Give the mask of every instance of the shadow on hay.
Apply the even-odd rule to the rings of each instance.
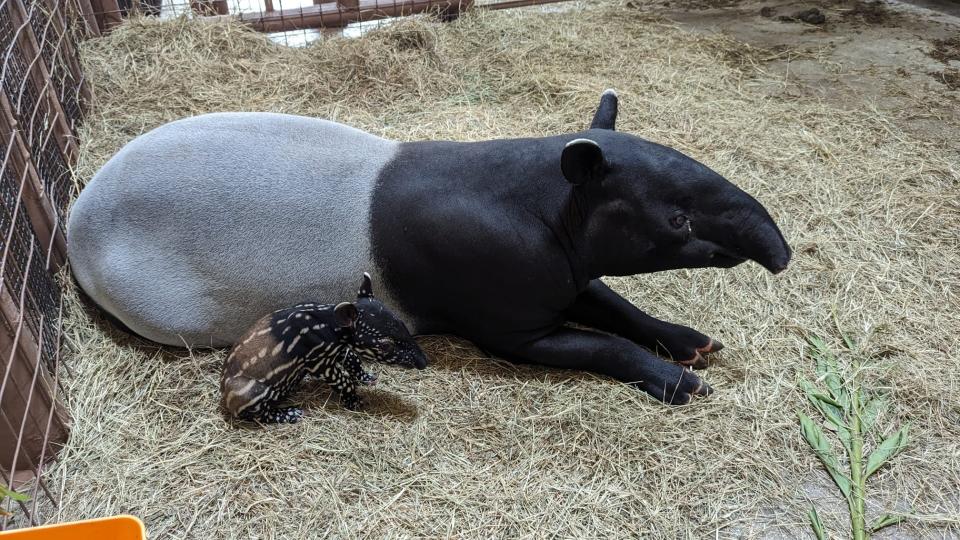
[[[406,400],[388,391],[377,388],[364,388],[360,390],[360,394],[364,400],[365,404],[359,411],[349,411],[340,405],[339,400],[325,384],[320,379],[307,379],[298,395],[299,402],[307,412],[320,409],[346,414],[366,415],[408,423],[415,421],[419,415],[418,407],[412,402]]]
[[[579,370],[569,370],[528,363],[513,362],[499,357],[477,346],[468,340],[454,336],[438,335],[418,336],[418,342],[427,354],[429,360],[428,369],[436,369],[448,372],[457,372],[488,379],[502,379],[507,378],[522,382],[534,381],[553,384],[565,381],[581,381],[596,380],[615,381],[610,377]],[[738,364],[729,360],[722,350],[710,356],[707,367],[735,368]],[[667,356],[664,360],[673,360]]]
[[[549,384],[558,384],[566,381],[613,380],[612,378],[584,371],[553,368],[537,364],[508,361],[478,347],[468,340],[452,335],[428,335],[418,337],[418,342],[429,358],[427,370],[444,371],[449,378],[458,374],[479,380],[492,381],[510,380],[523,383],[530,382],[537,382]]]
[[[468,340],[451,335],[418,335],[418,342],[429,357],[428,370],[450,379],[470,379],[482,384],[500,381],[554,385],[569,383],[577,384],[600,380],[614,382],[609,378],[582,371],[557,369],[532,364],[516,363],[498,357],[478,347]],[[311,411],[323,411],[328,414],[345,415],[363,415],[412,424],[420,415],[416,404],[381,388],[363,388],[361,392],[367,404],[360,412],[349,411],[340,404],[338,396],[330,390],[322,380],[307,376],[300,387],[284,405],[302,407],[307,414],[305,421],[311,421]],[[147,353],[166,364],[178,364],[189,361],[199,362],[201,370],[219,379],[222,361],[217,355],[192,355],[197,349],[158,344],[137,335],[119,320],[95,304],[72,279],[68,287],[76,292],[79,306],[92,324],[117,346],[141,353]],[[218,411],[223,419],[231,428],[247,430],[263,429],[263,425],[231,418]],[[721,356],[711,360],[711,366],[725,364]],[[376,371],[381,364],[374,363],[369,366]],[[210,348],[202,352],[225,350]]]
[[[418,417],[417,407],[412,403],[379,388],[363,388],[361,392],[367,404],[358,412],[349,411],[340,404],[338,397],[321,379],[307,376],[298,391],[293,394],[287,405],[301,406],[308,414],[312,410],[323,410],[340,414],[361,414],[410,423]],[[141,337],[128,328],[118,319],[99,307],[73,280],[68,287],[76,292],[78,303],[90,322],[112,342],[117,346],[141,353],[148,353],[162,362],[176,364],[187,360],[183,353],[192,354],[189,348],[158,344]],[[260,424],[230,418],[219,411],[229,425],[234,428],[251,430],[263,428]],[[218,359],[208,365],[208,371],[219,374],[223,363]],[[212,348],[207,351],[221,350]]]
[[[180,349],[163,345],[152,342],[140,336],[127,327],[123,322],[96,304],[79,285],[71,273],[64,292],[68,294],[71,290],[75,293],[79,306],[93,326],[118,346],[131,349],[140,352],[159,352],[165,361],[178,360],[182,358],[167,350],[168,348]]]
[[[305,416],[299,423],[319,421],[323,421],[317,413],[321,411],[327,414],[364,417],[365,416],[411,424],[418,418],[419,412],[416,405],[387,391],[376,389],[364,389],[360,391],[365,403],[360,411],[350,411],[341,405],[338,398],[325,384],[322,380],[308,377],[300,388],[291,398],[280,406],[297,406],[304,410]],[[260,431],[268,426],[255,422],[242,420],[222,415],[229,428],[250,431]],[[281,427],[288,424],[281,424],[273,427]]]

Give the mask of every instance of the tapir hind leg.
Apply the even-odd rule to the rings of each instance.
[[[690,328],[657,319],[645,313],[598,280],[593,280],[566,312],[567,318],[571,321],[625,337],[681,364],[700,369],[707,366],[706,354],[720,351],[723,347],[722,343]]]
[[[265,423],[296,423],[303,417],[303,410],[298,407],[277,407],[277,400],[280,396],[273,397],[272,388],[260,381],[241,376],[235,376],[225,380],[221,404],[225,411],[241,420]]]
[[[697,374],[682,366],[664,361],[630,340],[596,332],[562,327],[550,334],[509,351],[496,351],[504,358],[560,368],[589,371],[609,376],[634,385],[662,401],[671,404],[684,404],[690,402],[695,395],[707,395],[713,391]]]

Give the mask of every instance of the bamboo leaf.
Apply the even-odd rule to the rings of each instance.
[[[816,362],[818,376],[824,376],[829,372],[827,358],[829,354],[827,346],[823,340],[816,336],[811,336],[807,338],[810,346],[809,354]]]
[[[835,400],[829,396],[817,391],[817,389],[807,381],[800,381],[799,385],[804,392],[809,401],[825,415],[833,424],[840,425],[846,424],[843,419],[842,406]]]
[[[824,525],[820,519],[815,507],[811,506],[808,512],[811,525],[817,540],[826,540],[827,537],[825,531]]]
[[[884,398],[879,396],[873,398],[863,407],[863,411],[861,415],[861,429],[863,433],[868,433],[874,427],[879,415],[886,408],[886,402]]]
[[[855,349],[856,345],[852,338],[845,334],[841,332],[841,336],[844,343],[847,349],[852,351]]]
[[[908,442],[908,426],[904,426],[894,434],[882,441],[878,447],[871,453],[867,461],[866,470],[864,478],[868,478],[882,466],[892,457],[906,446]]]
[[[15,501],[25,502],[30,500],[30,497],[24,494],[18,493],[0,485],[0,500],[7,497]]]
[[[839,408],[843,408],[841,404],[829,396],[825,395],[821,393],[815,393],[817,392],[811,394],[811,398],[812,397],[826,404],[828,404],[839,409]]]
[[[849,498],[851,489],[850,480],[841,472],[839,463],[831,448],[822,430],[806,415],[802,413],[798,413],[801,425],[801,430],[804,437],[815,453],[829,474],[845,497]]]
[[[833,321],[837,331],[840,335],[847,349],[852,351],[855,348],[855,344],[852,338],[845,334],[842,329],[838,316],[837,311],[834,309],[832,312]]]
[[[816,394],[812,395],[808,394],[808,398],[813,405],[818,409],[831,424],[838,427],[846,427],[847,425],[843,415],[842,409],[831,404],[830,402],[822,400],[820,395]]]
[[[870,533],[874,533],[886,527],[900,523],[907,517],[903,515],[884,514],[874,521],[869,528]]]
[[[810,354],[816,362],[816,371],[819,379],[823,379],[832,397],[841,407],[846,407],[848,400],[839,373],[835,358],[825,343],[820,337],[812,336],[807,339],[811,347]]]
[[[831,403],[833,400],[826,396],[814,392],[806,394],[809,400],[824,416],[828,423],[828,428],[835,432],[849,453],[851,447],[851,435],[841,409]]]
[[[852,449],[852,439],[851,432],[846,428],[842,426],[837,426],[836,432],[838,437],[846,450],[849,454]]]

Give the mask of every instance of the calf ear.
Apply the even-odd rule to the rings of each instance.
[[[354,326],[359,316],[359,312],[355,305],[349,302],[343,302],[336,305],[334,309],[335,319],[337,326],[342,328]]]
[[[597,110],[590,126],[591,129],[598,129],[615,130],[615,126],[618,110],[618,98],[616,92],[612,89],[606,89],[603,93]]]
[[[561,170],[565,178],[574,185],[580,185],[594,181],[600,181],[606,173],[607,165],[601,148],[596,142],[589,139],[574,139],[565,145],[561,158]]]
[[[374,296],[372,290],[372,281],[369,273],[364,272],[362,280],[360,287],[358,291],[358,298],[371,298]]]

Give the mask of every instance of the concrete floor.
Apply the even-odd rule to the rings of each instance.
[[[754,47],[771,51],[757,67],[763,73],[749,82],[761,86],[772,95],[801,99],[816,98],[848,108],[874,107],[885,113],[896,113],[901,128],[920,138],[934,143],[960,140],[960,2],[949,0],[928,0],[867,2],[791,1],[728,1],[672,2],[667,1],[645,3],[644,7],[674,20],[690,31],[707,33],[722,33]],[[810,8],[817,8],[826,16],[826,22],[821,25],[781,21],[780,16],[787,16]],[[940,95],[943,99],[931,100],[929,95]]]

